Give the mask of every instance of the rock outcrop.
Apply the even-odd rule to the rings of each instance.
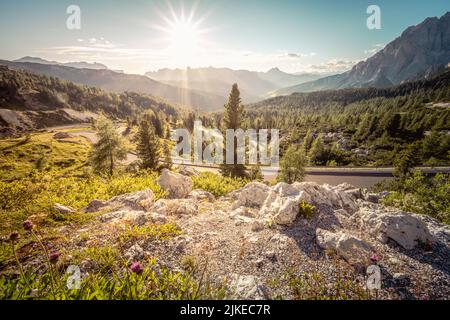
[[[320,247],[327,250],[334,250],[339,255],[345,259],[350,262],[359,262],[363,263],[369,261],[372,250],[369,244],[355,236],[344,232],[337,232],[335,233],[317,228],[316,233],[317,241]]]
[[[104,211],[123,210],[148,211],[152,207],[154,199],[154,195],[151,189],[147,189],[134,193],[124,194],[113,198],[107,201],[93,200],[89,205],[82,209],[82,212],[90,213]]]
[[[167,192],[169,198],[174,199],[182,199],[187,197],[193,188],[193,184],[192,180],[188,177],[177,173],[172,172],[166,169],[164,169],[158,181],[159,185]]]
[[[414,248],[420,243],[434,242],[435,240],[431,234],[426,224],[419,218],[413,214],[397,210],[392,211],[382,207],[377,207],[373,208],[367,207],[362,207],[357,214],[361,218],[361,223],[364,229],[379,240],[386,243],[389,239],[393,240],[402,247],[409,250]]]
[[[295,220],[299,212],[299,206],[301,199],[307,198],[305,192],[299,190],[292,186],[285,183],[279,183],[271,190],[262,207],[260,212],[260,216],[271,219],[278,225],[291,225]]]
[[[205,201],[214,202],[215,200],[215,196],[209,192],[200,189],[196,189],[192,191],[191,191],[188,196],[187,198],[190,199],[192,199],[196,201]]]
[[[256,208],[260,208],[263,204],[267,197],[270,191],[270,187],[262,183],[258,182],[252,182],[243,188],[239,190],[239,192],[237,195],[237,201],[233,204],[233,208],[245,207]]]
[[[192,199],[161,199],[157,201],[152,209],[152,211],[160,215],[167,216],[190,215],[194,215],[198,213],[198,206],[197,202]]]

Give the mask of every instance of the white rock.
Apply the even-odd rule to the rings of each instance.
[[[164,199],[159,199],[155,204],[153,208],[153,212],[162,215],[167,216],[176,215],[174,216],[181,215],[194,215],[198,213],[198,204],[194,200],[190,199],[178,199],[174,200]]]
[[[316,229],[316,235],[317,241],[320,247],[324,249],[331,249],[335,250],[339,255],[348,261],[366,262],[370,257],[372,251],[370,245],[358,238],[352,235],[343,232],[339,232],[335,233],[321,229]]]
[[[77,211],[74,208],[67,206],[62,205],[58,203],[55,203],[54,205],[54,209],[58,211],[59,213],[66,214],[74,213]]]
[[[353,213],[358,209],[358,205],[353,198],[353,196],[343,191],[341,191],[326,184],[322,185],[312,182],[303,182],[301,183],[294,183],[292,186],[301,192],[302,191],[305,193],[304,198],[306,201],[321,205],[326,205],[335,209],[339,209],[341,208]]]
[[[127,222],[133,225],[142,226],[148,222],[146,212],[142,211],[130,211],[125,210],[121,211],[117,211],[105,214],[99,217],[99,220],[103,223],[120,223]]]
[[[138,245],[140,244],[135,244],[127,250],[124,254],[124,258],[129,262],[133,262],[141,260],[144,256],[144,250]]]
[[[357,214],[361,219],[362,227],[382,242],[386,242],[389,238],[393,240],[404,248],[408,250],[412,249],[417,246],[419,242],[435,242],[435,238],[431,234],[426,224],[416,215],[398,210],[390,211],[383,207],[379,206],[377,207],[362,207]]]
[[[262,300],[267,299],[267,290],[264,285],[262,285],[257,277],[250,275],[242,275],[234,274],[231,278],[230,285],[231,291],[233,295],[236,299],[249,300]]]
[[[154,199],[154,195],[151,189],[147,189],[134,193],[130,193],[117,196],[107,201],[94,200],[86,207],[81,210],[84,212],[97,212],[105,210],[133,210],[138,211],[145,210],[149,210],[153,204]]]
[[[278,225],[292,225],[298,215],[300,202],[304,199],[305,193],[300,191],[285,183],[279,183],[271,190],[264,203],[260,211],[260,216],[267,219],[268,218]]]
[[[240,190],[236,203],[232,205],[234,209],[241,207],[260,208],[263,204],[267,197],[270,191],[270,187],[262,183],[258,182],[252,182],[244,187],[244,188]]]
[[[215,199],[214,195],[206,191],[200,189],[196,189],[192,191],[191,191],[188,196],[188,199],[193,199],[197,201],[205,201],[214,202],[215,200]]]
[[[177,173],[172,172],[167,169],[164,169],[158,181],[159,185],[168,193],[168,197],[172,199],[182,199],[187,197],[193,188],[193,183],[190,178]]]

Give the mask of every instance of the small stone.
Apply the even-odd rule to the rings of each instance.
[[[74,208],[67,206],[62,205],[58,203],[55,203],[53,207],[55,210],[62,214],[67,214],[74,213],[77,211]]]
[[[129,262],[137,261],[143,258],[144,256],[144,250],[138,245],[140,244],[135,244],[127,250],[124,255],[124,258]]]
[[[251,225],[251,229],[253,232],[257,232],[261,231],[265,229],[265,225],[264,221],[260,220],[254,220]]]
[[[259,259],[255,261],[255,265],[257,268],[261,268],[264,264],[264,259]]]

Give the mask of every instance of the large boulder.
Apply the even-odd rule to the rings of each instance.
[[[193,184],[192,180],[188,177],[177,173],[172,172],[167,169],[164,169],[158,181],[159,185],[166,191],[170,199],[182,199],[187,197],[193,188]]]
[[[198,205],[195,200],[191,199],[159,199],[155,204],[153,208],[153,212],[158,213],[156,214],[167,216],[190,215],[194,215],[198,213]]]
[[[117,196],[107,201],[93,200],[89,205],[82,209],[82,212],[86,212],[89,213],[102,211],[123,210],[148,211],[152,207],[154,199],[154,195],[151,189],[147,189],[134,193],[130,193]]]
[[[398,210],[392,210],[379,206],[372,206],[368,207],[364,206],[357,213],[361,220],[362,227],[379,240],[384,243],[391,239],[404,248],[410,250],[416,247],[419,242],[425,243],[429,242],[433,243],[435,240],[424,221],[416,215]]]
[[[364,241],[359,238],[347,233],[341,232],[336,233],[328,231],[321,229],[317,229],[316,232],[317,243],[321,248],[329,250],[334,250],[340,256],[346,260],[350,262],[358,262],[363,263],[368,262],[372,251],[370,245]]]
[[[260,212],[261,217],[272,219],[275,224],[282,225],[289,225],[293,224],[298,215],[300,202],[305,199],[305,193],[299,191],[291,185],[284,183],[279,183],[272,189],[266,198]]]
[[[248,184],[238,192],[240,193],[237,196],[237,201],[233,205],[234,209],[241,207],[260,208],[263,204],[267,197],[271,189],[266,185],[262,183],[258,182],[253,182]]]
[[[364,195],[363,194],[363,190],[360,188],[358,188],[348,183],[343,183],[339,185],[333,188],[338,191],[343,192],[349,195],[355,199],[363,199]]]
[[[340,188],[331,186],[326,184],[322,185],[312,182],[306,182],[298,183],[298,182],[291,185],[296,189],[301,192],[305,192],[305,200],[314,204],[321,205],[325,205],[331,207],[335,209],[343,209],[353,213],[359,208],[352,194],[348,193]]]

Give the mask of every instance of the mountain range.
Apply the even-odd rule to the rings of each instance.
[[[105,65],[100,63],[93,62],[95,63],[81,62],[75,62],[61,63],[54,61],[50,61],[37,57],[32,57],[28,56],[21,58],[13,61],[13,62],[17,62],[34,63],[50,65],[56,65],[69,67],[81,69],[85,69],[102,70],[108,69],[109,68]]]
[[[75,83],[99,88],[116,93],[129,92],[133,92],[150,95],[167,100],[168,102],[183,106],[187,106],[204,111],[215,111],[222,107],[226,101],[226,97],[178,87],[166,84],[153,80],[148,77],[141,75],[126,74],[106,69],[102,69],[98,70],[86,68],[82,69],[59,64],[28,62],[23,62],[0,60],[0,65],[5,65],[14,70],[22,70],[46,76],[54,77]]]
[[[409,27],[396,39],[388,44],[380,51],[370,58],[355,65],[351,70],[344,73],[327,77],[275,91],[275,95],[285,95],[297,92],[308,92],[348,88],[362,88],[367,87],[384,88],[423,78],[428,78],[445,69],[450,61],[450,11],[440,18],[428,18],[418,25]]]
[[[428,18],[418,25],[407,28],[398,38],[388,44],[380,51],[368,59],[357,64],[350,70],[341,74],[325,76],[317,74],[290,74],[274,68],[266,72],[259,72],[244,70],[234,70],[227,68],[212,68],[162,69],[141,75],[136,75],[110,70],[104,65],[97,63],[77,62],[61,63],[34,57],[26,57],[13,61],[0,60],[0,65],[6,65],[10,68],[58,78],[76,83],[99,88],[113,92],[120,93],[127,91],[150,95],[164,99],[171,103],[190,107],[195,110],[208,112],[220,110],[226,102],[232,83],[238,83],[244,105],[253,103],[272,97],[291,94],[297,92],[308,92],[349,88],[384,88],[420,79],[427,79],[445,69],[450,61],[450,11],[441,17]]]
[[[245,103],[255,102],[271,96],[273,92],[281,88],[300,84],[306,82],[316,80],[324,76],[323,74],[312,74],[308,73],[296,74],[292,74],[286,73],[277,68],[273,68],[266,72],[260,72],[244,70],[234,70],[227,68],[219,68],[210,67],[206,68],[168,69],[162,69],[152,72],[147,72],[146,75],[151,78],[158,81],[179,87],[202,91],[218,95],[226,95],[234,83],[238,83],[242,98]]]

